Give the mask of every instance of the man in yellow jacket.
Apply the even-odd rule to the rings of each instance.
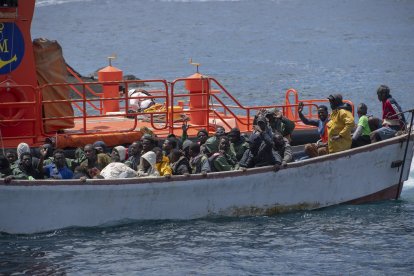
[[[333,153],[346,150],[351,148],[352,140],[351,132],[354,127],[354,118],[351,112],[347,110],[342,101],[342,95],[338,94],[328,96],[332,111],[330,118],[330,120],[327,124],[328,132],[328,145],[329,153]]]

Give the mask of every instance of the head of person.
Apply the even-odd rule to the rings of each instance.
[[[230,146],[230,142],[228,137],[227,136],[223,136],[220,138],[219,145],[219,150],[222,151],[227,152],[225,151],[229,150]]]
[[[200,145],[198,143],[194,143],[194,142],[190,145],[189,150],[189,156],[192,157],[196,157],[200,152]]]
[[[215,135],[217,138],[221,138],[221,137],[226,135],[226,133],[224,127],[220,126],[217,126],[216,128]]]
[[[129,155],[131,156],[135,156],[140,154],[143,148],[141,141],[135,141],[137,142],[133,142],[128,149],[129,151]]]
[[[318,108],[318,117],[321,121],[325,121],[328,117],[328,110],[327,106],[323,105],[319,105]]]
[[[269,123],[271,123],[276,120],[275,114],[274,112],[267,110],[266,110],[263,115],[264,115],[264,116]]]
[[[388,86],[384,85],[380,85],[377,90],[377,94],[379,102],[380,101],[384,101],[390,97],[390,88]]]
[[[126,158],[126,148],[122,146],[117,146],[113,148],[111,154],[111,158],[112,162],[124,162]]]
[[[332,110],[336,110],[337,109],[343,105],[343,103],[342,99],[343,99],[341,94],[335,94],[333,95],[329,95],[327,99],[329,100],[330,104]]]
[[[17,147],[17,156],[20,161],[21,154],[26,153],[30,153],[31,151],[29,145],[26,143],[20,143]]]
[[[285,146],[285,142],[283,136],[279,133],[275,133],[273,136],[273,140],[275,148],[278,149],[283,148]]]
[[[89,160],[95,160],[98,153],[98,151],[94,146],[93,144],[88,144],[84,146],[84,151],[85,157]]]
[[[142,146],[143,148],[143,152],[147,152],[152,150],[154,146],[154,138],[149,134],[144,134],[141,139]]]
[[[189,149],[192,143],[191,140],[185,140],[182,145],[182,150],[184,154],[187,158],[190,158],[189,151]]]
[[[17,156],[17,152],[13,150],[8,150],[5,155],[5,156],[10,164],[13,164],[16,160],[17,162],[18,157]]]
[[[32,166],[32,157],[31,153],[25,152],[21,154],[20,158],[20,162],[23,167],[27,169],[31,168]]]
[[[9,174],[11,169],[10,168],[10,164],[7,158],[3,156],[0,156],[0,173],[5,174]]]
[[[51,144],[45,143],[47,144],[43,144],[42,147],[45,151],[46,149],[46,154],[45,158],[48,158],[52,156],[53,154],[53,148]]]
[[[164,155],[162,149],[158,147],[154,147],[152,151],[156,154],[156,163],[158,163],[162,162]]]
[[[228,135],[230,142],[234,143],[240,140],[241,138],[241,133],[239,129],[237,128],[232,128],[228,134]]]
[[[93,145],[95,149],[96,149],[98,153],[106,153],[107,151],[107,147],[105,143],[106,142],[100,141],[95,141]]]
[[[155,152],[151,151],[147,151],[149,152],[144,153],[141,157],[142,166],[145,171],[149,169],[150,167],[154,167],[156,163],[156,156]]]
[[[319,156],[318,155],[318,150],[315,144],[306,144],[304,148],[304,152],[311,158]]]
[[[200,129],[197,134],[197,140],[200,144],[201,145],[205,143],[209,137],[208,138],[208,133],[206,129]]]
[[[167,138],[164,142],[162,147],[164,151],[168,153],[172,151],[171,150],[176,148],[177,147],[177,143],[176,139],[175,139],[171,137],[172,138]]]
[[[360,117],[367,114],[367,105],[363,104],[365,103],[361,103],[358,105],[357,112],[358,116]]]
[[[61,149],[56,149],[53,153],[54,162],[57,167],[59,168],[63,168],[66,164],[66,160],[64,151]]]

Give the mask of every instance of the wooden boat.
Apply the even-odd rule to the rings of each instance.
[[[13,181],[10,185],[0,184],[0,231],[11,233],[32,233],[76,226],[87,227],[108,225],[135,220],[194,219],[207,217],[230,216],[272,215],[287,211],[316,209],[343,203],[359,203],[398,198],[404,182],[408,177],[413,154],[413,140],[412,135],[407,145],[407,134],[387,140],[359,148],[302,161],[291,163],[287,167],[276,172],[272,167],[255,168],[244,171],[213,173],[206,175],[174,176],[170,178],[99,180],[87,180],[84,184],[80,180]]]
[[[396,198],[400,195],[403,184],[408,177],[413,154],[413,138],[406,134],[382,142],[343,152],[293,163],[276,172],[273,167],[267,167],[203,175],[107,180],[63,180],[14,181],[10,184],[0,183],[0,231],[10,233],[32,233],[76,226],[85,227],[99,226],[135,220],[190,219],[221,216],[271,215],[286,211],[315,209],[343,203],[359,203]],[[21,141],[35,147],[44,143],[45,138],[54,137],[58,148],[72,148],[103,139],[109,146],[127,143],[138,140],[143,133],[148,131],[165,138],[170,133],[179,135],[184,117],[190,118],[190,136],[195,134],[201,127],[213,132],[216,125],[222,125],[227,129],[238,127],[244,132],[251,131],[254,113],[261,108],[280,108],[285,116],[298,123],[292,140],[301,143],[307,140],[316,140],[316,130],[300,124],[297,115],[298,94],[294,89],[287,90],[284,104],[251,107],[242,105],[215,79],[197,73],[187,78],[182,78],[169,82],[165,80],[122,80],[120,70],[110,65],[100,71],[101,77],[98,82],[88,82],[66,83],[64,77],[61,81],[48,82],[47,71],[55,73],[60,70],[63,77],[69,69],[58,62],[54,70],[41,71],[40,64],[45,61],[47,70],[51,68],[48,57],[33,55],[30,33],[30,24],[34,7],[34,0],[19,1],[19,6],[0,7],[0,28],[4,39],[0,47],[0,120],[2,148],[15,148]],[[119,96],[119,85],[127,91],[132,87],[144,87],[152,96],[135,98],[150,98],[163,103],[162,108],[151,112],[129,111],[129,100],[134,98],[126,94]],[[327,100],[300,100],[305,103],[309,119],[316,117],[316,105]],[[46,44],[36,44],[40,52]]]

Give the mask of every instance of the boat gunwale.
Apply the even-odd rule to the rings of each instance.
[[[204,179],[212,179],[233,177],[237,177],[245,175],[251,175],[272,172],[277,173],[274,166],[263,166],[265,167],[251,168],[247,168],[243,170],[228,171],[222,172],[213,172],[205,174],[174,175],[169,177],[142,177],[115,179],[87,179],[84,181],[78,179],[68,180],[45,179],[37,180],[13,180],[9,183],[6,183],[0,180],[0,186],[81,186],[94,185],[98,186],[117,185],[136,185],[158,183],[169,183],[177,181],[188,181]],[[381,141],[360,147],[326,155],[303,160],[296,161],[288,164],[286,168],[280,167],[280,170],[284,170],[294,168],[298,168],[310,164],[321,163],[330,160],[335,160],[343,157],[371,151],[389,145],[406,142],[408,133]],[[411,134],[410,140],[414,141],[414,136]]]

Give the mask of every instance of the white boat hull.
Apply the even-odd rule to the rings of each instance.
[[[348,202],[359,203],[398,197],[402,187],[399,183],[401,166],[392,168],[391,164],[403,160],[406,142],[402,136],[361,148],[331,155],[289,164],[288,168],[275,172],[269,167],[229,173],[212,173],[205,177],[200,175],[180,176],[170,178],[103,180],[88,180],[85,184],[75,180],[57,181],[13,181],[10,185],[0,184],[0,231],[10,233],[33,233],[75,226],[88,227],[113,224],[128,220],[192,219],[213,216],[234,216],[271,215],[292,210],[315,209]],[[413,155],[413,140],[411,139],[408,150],[401,182],[407,180]]]

